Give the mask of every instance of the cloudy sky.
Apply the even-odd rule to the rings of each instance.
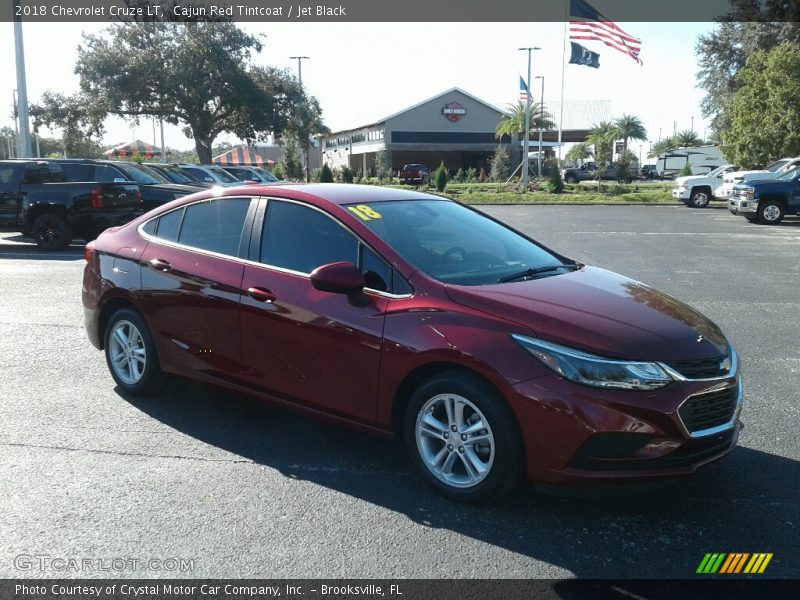
[[[562,56],[565,29],[563,23],[365,23],[343,24],[309,23],[247,23],[242,28],[265,36],[265,46],[255,62],[296,71],[296,63],[287,57],[300,54],[312,57],[303,63],[303,80],[308,90],[320,100],[327,125],[335,130],[364,125],[456,86],[500,107],[517,100],[519,75],[527,70],[526,54],[516,49],[521,46],[540,46],[542,50],[533,54],[533,75],[545,76],[545,101],[558,100],[561,92]],[[600,70],[574,65],[565,67],[564,100],[610,100],[614,117],[624,112],[642,117],[652,142],[676,129],[689,129],[694,116],[694,128],[702,135],[706,125],[698,109],[703,93],[695,87],[697,66],[694,48],[697,37],[714,29],[710,23],[619,23],[623,29],[642,40],[641,67],[630,58],[596,41],[585,44],[600,55]],[[45,90],[72,92],[78,88],[74,65],[83,32],[99,32],[103,26],[95,23],[39,24],[27,23],[24,30],[29,98],[35,102]],[[13,55],[13,24],[0,22],[0,55],[7,57],[0,64],[0,126],[14,126],[11,117],[12,92],[16,85]],[[152,124],[143,122],[136,128],[119,119],[109,119],[104,142],[111,144],[137,137],[153,142]],[[166,128],[167,146],[184,149],[194,146],[177,127]],[[538,97],[538,80],[532,88]]]

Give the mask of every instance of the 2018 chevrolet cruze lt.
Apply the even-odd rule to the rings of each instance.
[[[478,500],[504,493],[524,478],[553,485],[637,480],[684,475],[729,452],[738,441],[742,392],[736,353],[715,324],[677,299],[620,275],[573,261],[478,211],[437,196],[375,187],[331,184],[256,186],[211,190],[179,199],[105,233],[87,246],[82,295],[88,336],[97,348],[104,349],[108,367],[120,390],[130,394],[152,393],[166,374],[176,374],[221,386],[381,434],[401,434],[417,467],[437,489],[453,499]]]

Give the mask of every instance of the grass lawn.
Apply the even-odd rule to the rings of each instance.
[[[671,195],[672,184],[602,184],[599,193],[596,184],[584,184],[566,185],[562,193],[556,194],[545,191],[530,191],[525,195],[504,183],[449,183],[443,195],[467,204],[534,204],[538,203],[615,204],[676,204]],[[414,189],[413,186],[391,185],[400,189]],[[420,191],[435,192],[435,188],[425,188],[419,187]]]

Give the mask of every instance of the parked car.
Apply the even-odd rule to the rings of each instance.
[[[430,169],[424,165],[420,164],[407,164],[399,171],[398,176],[402,183],[409,183],[424,184],[429,182],[431,173]]]
[[[774,180],[749,180],[735,186],[730,203],[731,212],[745,217],[749,221],[756,221],[762,224],[773,225],[780,223],[786,214],[795,215],[800,215],[800,168],[796,168],[786,172]]]
[[[274,176],[264,168],[246,166],[223,166],[223,169],[235,177],[239,182],[251,181],[261,183],[272,183],[280,181]]]
[[[706,208],[711,200],[725,200],[722,197],[723,175],[739,170],[737,165],[723,165],[713,170],[706,175],[696,176],[679,177],[672,191],[672,197],[681,201],[688,206],[696,208]]]
[[[800,166],[800,157],[794,158],[786,158],[773,162],[764,169],[743,171],[737,171],[726,174],[723,178],[723,185],[720,197],[727,200],[732,198],[734,187],[738,184],[748,181],[763,180],[773,180],[790,171]]]
[[[716,325],[689,306],[642,283],[570,259],[474,209],[434,195],[371,186],[324,185],[246,186],[205,192],[161,208],[99,238],[88,246],[82,297],[88,338],[104,353],[112,376],[123,395],[154,393],[167,373],[203,381],[379,434],[402,436],[416,467],[443,495],[462,500],[481,500],[509,491],[524,477],[553,484],[593,484],[685,475],[731,451],[737,443],[742,395],[736,352]]]
[[[133,162],[85,159],[53,159],[62,166],[65,177],[71,181],[91,180],[105,182],[117,182],[130,181],[138,183],[141,192],[143,209],[148,211],[180,197],[200,191],[205,188],[194,185],[181,185],[172,183],[157,172],[144,165]]]
[[[146,167],[158,173],[173,183],[184,185],[189,185],[204,188],[208,188],[214,186],[212,184],[198,180],[190,174],[182,169],[177,164],[159,163],[146,163]]]
[[[598,169],[596,163],[590,162],[577,167],[564,169],[562,171],[562,177],[565,182],[569,184],[574,184],[581,181],[598,179]],[[613,164],[609,164],[600,170],[599,175],[599,179],[604,180],[617,180],[617,166]],[[634,178],[638,177],[638,170],[636,165],[631,165],[627,179],[628,182]]]
[[[642,180],[648,180],[657,179],[659,175],[657,170],[656,165],[652,164],[642,166],[640,175]]]
[[[142,213],[142,204],[139,186],[134,183],[100,183],[90,178],[84,181],[66,182],[60,165],[52,161],[38,160],[0,160],[0,227],[32,236],[39,247],[46,250],[66,249],[75,237],[88,241],[93,239],[106,228],[124,224]]]
[[[221,167],[216,165],[207,165],[179,164],[178,166],[190,175],[202,182],[217,186],[236,186],[241,185],[241,182]]]

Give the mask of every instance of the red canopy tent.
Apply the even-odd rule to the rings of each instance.
[[[109,158],[114,157],[118,157],[122,158],[139,156],[146,158],[160,157],[161,153],[161,149],[151,144],[137,139],[132,142],[122,144],[104,152],[103,155]]]
[[[263,157],[256,149],[245,146],[240,146],[212,158],[212,163],[219,165],[265,166],[271,168],[276,161]]]

